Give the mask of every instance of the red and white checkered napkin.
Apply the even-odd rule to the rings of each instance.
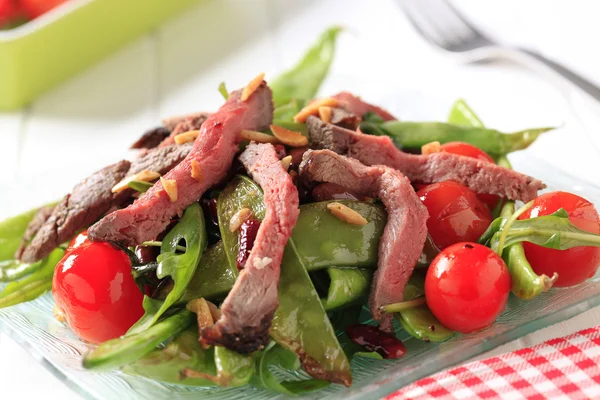
[[[484,360],[470,363],[420,380],[390,395],[386,400],[417,399],[490,399],[498,398],[507,399],[600,399],[600,325],[565,337],[553,339],[538,345]]]

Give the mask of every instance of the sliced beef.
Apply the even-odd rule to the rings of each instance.
[[[193,130],[197,130],[201,129],[202,124],[210,117],[209,113],[200,112],[202,113],[195,113],[191,114],[181,117],[173,117],[162,122],[168,127],[172,127],[170,135],[166,138],[160,144],[160,146],[166,146],[171,145],[175,143],[174,138],[178,134]]]
[[[311,144],[314,148],[324,148],[359,160],[366,165],[387,165],[400,171],[415,183],[432,183],[450,180],[458,182],[469,187],[476,192],[492,194],[513,200],[521,200],[526,202],[536,197],[538,191],[546,186],[539,180],[487,162],[445,152],[423,155],[408,154],[397,149],[389,137],[368,135],[352,131],[326,123],[315,117],[308,117],[307,126]]]
[[[141,171],[146,170],[157,172],[161,174],[165,174],[185,159],[192,149],[193,145],[191,142],[180,145],[175,144],[161,147],[157,147],[146,151],[139,156],[131,163],[131,167],[127,175],[132,175]]]
[[[386,121],[393,120],[397,119],[387,111],[377,106],[368,103],[363,101],[360,97],[354,95],[348,92],[342,92],[332,97],[337,99],[340,103],[341,107],[350,112],[361,118],[368,112],[371,112],[376,114]]]
[[[390,332],[391,326],[391,314],[381,314],[380,306],[402,301],[405,286],[423,249],[427,234],[426,224],[428,217],[427,210],[414,191],[409,180],[400,172],[392,168],[380,165],[368,167],[353,159],[339,155],[329,150],[318,150],[305,153],[300,169],[300,175],[303,180],[314,182],[328,182],[343,186],[349,191],[371,197],[379,197],[384,204],[388,213],[388,219],[379,244],[378,257],[378,267],[374,276],[369,301],[369,307],[375,319],[381,321],[381,328]]]
[[[129,147],[132,149],[150,149],[156,147],[165,139],[171,134],[170,130],[162,126],[157,127],[147,131],[134,143]]]
[[[29,244],[24,250],[21,256],[22,262],[34,262],[43,258],[59,245],[72,238],[77,231],[90,225],[96,221],[112,207],[121,203],[127,198],[122,195],[112,193],[111,188],[123,179],[130,167],[130,163],[124,160],[99,170],[75,186],[70,194],[66,195],[54,209],[52,213],[40,228]]]
[[[222,316],[214,325],[204,330],[201,335],[202,344],[221,345],[242,353],[249,353],[263,348],[269,342],[269,331],[274,314],[278,306],[278,287],[281,261],[286,244],[291,235],[299,214],[299,201],[298,192],[290,176],[283,167],[272,144],[259,144],[251,143],[241,155],[240,159],[250,175],[263,188],[266,213],[258,231],[254,244],[244,267],[221,307]]]
[[[105,217],[89,229],[90,239],[101,241],[113,241],[128,245],[133,245],[156,238],[167,226],[173,217],[182,212],[189,205],[200,198],[205,191],[225,176],[231,165],[238,146],[241,129],[260,130],[266,129],[272,121],[273,108],[271,91],[264,82],[245,102],[240,100],[241,90],[232,93],[227,101],[218,112],[210,116],[202,126],[200,133],[187,157],[163,177],[167,180],[175,180],[177,191],[177,201],[171,201],[161,182],[157,183],[127,208],[115,211]],[[196,173],[196,178],[192,177],[192,167]]]
[[[330,123],[344,128],[352,130],[356,130],[360,125],[361,117],[357,115],[342,108],[332,108],[332,111]]]
[[[15,259],[20,259],[26,247],[46,221],[52,214],[55,206],[44,206],[39,208],[36,213],[32,219],[29,223],[23,236],[20,247],[15,254]]]

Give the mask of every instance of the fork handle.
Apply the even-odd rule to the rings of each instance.
[[[538,53],[525,49],[514,49],[518,51],[510,52],[512,56],[531,68],[547,74],[555,78],[561,78],[562,81],[566,80],[573,85],[577,87],[598,101],[600,101],[600,88],[589,81],[558,63],[547,58]]]

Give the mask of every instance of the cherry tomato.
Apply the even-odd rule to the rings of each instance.
[[[549,249],[527,242],[523,242],[525,255],[536,273],[551,276],[556,272],[559,276],[554,286],[564,287],[578,284],[593,276],[600,265],[600,248],[583,246],[564,250]],[[593,204],[581,197],[571,193],[557,191],[544,194],[535,199],[532,207],[519,217],[519,219],[533,218],[550,214],[561,208],[566,210],[572,223],[579,228],[600,235],[600,219],[598,213]]]
[[[86,246],[92,243],[88,238],[88,234],[87,230],[85,230],[73,238],[70,242],[67,248],[67,252],[68,252],[74,249],[82,246]]]
[[[476,194],[466,187],[453,181],[434,183],[416,192],[428,210],[429,216],[427,227],[434,243],[438,248],[442,249],[454,243],[466,241],[474,242],[483,234],[492,221],[491,211],[477,198]]]
[[[443,250],[434,260],[428,269],[425,281],[425,292],[427,304],[431,311],[442,324],[450,329],[464,333],[474,332],[490,326],[505,308],[511,287],[511,278],[507,267],[501,258],[489,248],[475,243],[463,243],[455,244]]]
[[[126,254],[105,242],[92,242],[88,241],[67,251],[62,259],[57,265],[53,280],[53,295],[59,310],[63,312],[70,327],[81,339],[96,344],[121,336],[145,313],[142,307],[143,296],[136,285],[131,272],[131,262]]]
[[[9,24],[14,21],[20,17],[21,11],[16,0],[0,0],[0,29],[5,25]]]
[[[20,4],[22,5],[23,9],[26,14],[28,18],[32,19],[36,18],[63,3],[68,0],[19,0]]]
[[[464,156],[477,159],[486,162],[495,163],[493,159],[487,153],[475,146],[464,142],[449,142],[440,146],[440,151]],[[500,197],[496,195],[490,194],[480,193],[476,195],[480,200],[486,204],[490,210],[494,209],[498,203]]]

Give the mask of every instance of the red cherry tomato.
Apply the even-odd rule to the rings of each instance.
[[[79,247],[88,245],[92,243],[88,238],[88,234],[87,230],[85,230],[73,238],[69,244],[67,248],[67,252]]]
[[[63,3],[68,0],[19,0],[22,7],[28,18],[32,19],[36,18]]]
[[[9,24],[17,19],[21,16],[21,12],[20,8],[15,0],[0,0],[0,29],[5,25]]]
[[[70,327],[83,340],[96,344],[121,336],[143,315],[142,301],[143,297],[132,276],[130,260],[126,254],[105,242],[88,242],[66,252],[62,260],[57,264],[53,280],[53,294],[57,307],[63,312]]]
[[[427,227],[434,243],[438,248],[442,249],[454,243],[466,241],[475,242],[484,232],[493,220],[490,210],[477,198],[476,194],[466,187],[453,181],[434,183],[416,192],[428,210],[429,216]]]
[[[556,272],[559,276],[554,286],[564,287],[578,284],[593,276],[600,265],[600,248],[583,246],[564,250],[549,249],[527,242],[523,242],[525,255],[536,273],[551,276]],[[600,235],[600,219],[598,213],[593,204],[581,197],[571,193],[557,191],[544,194],[535,199],[532,207],[518,218],[522,219],[533,218],[550,214],[561,208],[566,210],[572,223],[579,228]]]
[[[477,159],[486,162],[495,163],[493,159],[485,152],[477,147],[468,143],[462,142],[449,142],[440,146],[440,151],[464,156]],[[492,210],[496,207],[500,198],[499,196],[481,193],[476,196]]]
[[[489,248],[475,243],[457,243],[445,249],[434,259],[427,272],[425,283],[425,292],[427,304],[433,314],[443,325],[453,330],[464,333],[470,333],[486,328],[492,324],[505,307],[511,287],[511,279],[508,269],[502,259]]]

